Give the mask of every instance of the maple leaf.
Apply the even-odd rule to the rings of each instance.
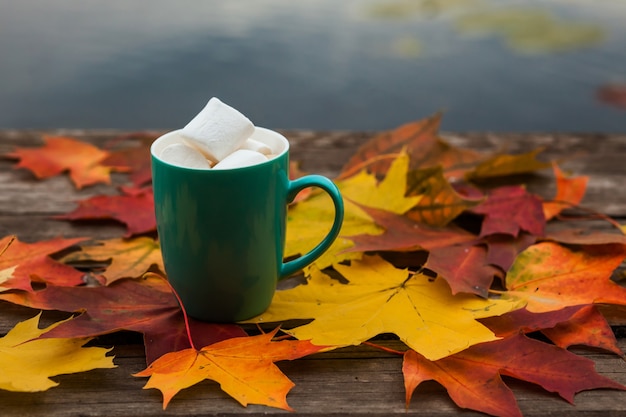
[[[80,189],[85,186],[101,183],[110,183],[110,173],[112,168],[102,165],[102,161],[110,154],[86,142],[66,137],[44,136],[45,146],[37,148],[18,148],[5,156],[21,160],[15,167],[28,169],[40,180],[58,175],[65,171],[69,171],[70,177],[76,188]]]
[[[509,176],[514,175],[525,174],[550,167],[549,163],[539,161],[535,158],[544,150],[540,148],[527,153],[516,155],[502,154],[496,155],[484,161],[467,173],[466,177],[473,181],[490,179],[496,177]]]
[[[498,275],[500,271],[488,262],[487,249],[481,245],[455,245],[435,249],[430,251],[425,267],[435,272],[449,284],[453,294],[462,293],[472,293],[487,298],[489,289],[492,283],[494,276]]]
[[[137,187],[142,186],[150,182],[152,177],[151,170],[151,166],[150,147],[152,143],[159,135],[137,132],[119,136],[111,141],[116,144],[131,140],[135,140],[139,141],[139,145],[110,151],[109,155],[102,161],[103,165],[122,170],[129,171],[132,183]]]
[[[557,190],[556,195],[553,201],[548,201],[543,203],[544,216],[548,221],[559,214],[565,209],[578,205],[582,200],[584,196],[589,178],[586,176],[581,176],[569,178],[565,175],[555,162],[553,168],[557,183],[556,184]]]
[[[519,251],[512,252],[513,245],[497,245],[489,246],[489,251],[485,250],[476,236],[455,226],[437,227],[426,226],[402,216],[380,210],[363,207],[363,210],[375,220],[376,224],[384,228],[384,233],[377,235],[358,235],[347,238],[354,242],[354,246],[346,249],[346,252],[387,251],[411,251],[422,249],[429,251],[428,259],[424,267],[435,272],[450,285],[453,294],[461,292],[476,294],[485,297],[494,277],[502,273],[493,266],[501,266],[497,262],[506,262],[506,255],[511,255],[510,263]],[[503,270],[509,269],[509,263]]]
[[[542,333],[558,346],[564,348],[576,345],[583,345],[600,348],[614,353],[620,356],[624,357],[624,353],[619,346],[614,334],[609,324],[602,314],[598,310],[596,305],[588,305],[578,309],[570,319],[566,322],[559,323],[553,328],[542,330]]]
[[[468,199],[457,192],[444,176],[443,167],[439,167],[411,171],[408,176],[407,195],[418,195],[422,196],[419,202],[408,211],[407,216],[412,219],[433,226],[445,226],[453,220],[464,211],[479,204],[482,200]]]
[[[494,189],[489,194],[487,200],[471,210],[472,213],[485,215],[480,232],[481,237],[494,234],[505,234],[516,236],[523,230],[537,236],[543,236],[545,228],[545,219],[541,200],[537,197],[528,193],[522,187],[514,186],[506,186]]]
[[[342,169],[340,178],[344,178],[365,167],[372,173],[382,176],[387,170],[393,157],[404,149],[410,156],[410,169],[442,166],[447,178],[459,178],[474,163],[482,158],[480,154],[471,150],[455,148],[440,138],[438,134],[442,115],[438,113],[425,119],[405,124],[393,130],[380,133],[361,146]]]
[[[173,397],[181,390],[196,384],[206,379],[217,381],[222,389],[245,407],[250,403],[270,406],[286,410],[293,411],[286,402],[286,396],[294,385],[273,362],[283,360],[292,360],[318,352],[326,347],[313,345],[307,341],[271,341],[277,330],[270,333],[246,337],[232,338],[197,350],[192,348],[169,353],[158,359],[146,369],[133,375],[137,377],[151,377],[143,389],[158,388],[163,393],[163,408],[165,409]]]
[[[0,258],[0,292],[13,289],[32,290],[31,281],[37,281],[60,286],[74,286],[83,284],[83,273],[69,266],[54,260],[49,255],[59,252],[85,240],[84,238],[63,239],[59,238],[33,243],[24,243],[10,235],[0,240],[0,247],[6,248]]]
[[[547,312],[537,313],[530,312],[525,308],[518,309],[501,315],[496,317],[487,317],[479,320],[492,330],[497,336],[502,338],[514,335],[518,333],[528,333],[542,330],[552,328],[559,324],[567,321],[571,319],[575,313],[585,306],[578,305],[565,307],[561,309]]]
[[[59,384],[49,378],[54,376],[87,371],[98,368],[115,368],[111,357],[106,356],[110,349],[95,347],[82,347],[91,339],[87,338],[69,339],[36,339],[62,322],[56,323],[44,329],[39,329],[38,324],[41,314],[19,323],[0,340],[0,389],[11,391],[28,392],[44,391]]]
[[[503,295],[504,298],[516,298],[526,300],[528,310],[534,312],[543,312],[555,310],[568,306],[596,303],[626,305],[626,289],[610,280],[612,271],[619,266],[626,256],[626,245],[619,244],[591,245],[582,246],[572,249],[548,241],[532,245],[519,255],[505,277],[507,290]]]
[[[598,388],[606,388],[626,390],[626,387],[598,374],[595,370],[593,361],[573,354],[559,347],[528,338],[520,333],[499,340],[473,346],[462,352],[431,362],[415,351],[409,350],[405,353],[403,367],[405,383],[407,408],[414,391],[422,381],[435,380],[445,387],[450,397],[459,407],[471,409],[498,416],[522,416],[512,392],[500,377],[504,375],[537,384],[547,391],[556,393],[568,402],[573,403],[574,395],[580,391]]]
[[[477,237],[469,232],[452,225],[444,227],[432,227],[413,221],[405,216],[378,209],[367,207],[360,207],[365,212],[373,219],[376,224],[385,230],[379,234],[363,234],[348,236],[354,245],[345,251],[350,252],[383,251],[411,251],[419,249],[432,250],[443,247],[475,241]]]
[[[31,293],[26,292],[0,293],[0,299],[16,304],[38,309],[74,312],[82,312],[79,316],[58,326],[46,333],[44,337],[89,337],[127,330],[143,333],[148,363],[168,352],[189,347],[187,333],[182,313],[177,300],[167,282],[162,277],[147,275],[142,279],[126,279],[117,281],[107,287],[62,287],[50,286],[42,290]],[[191,320],[192,334],[194,341],[203,346],[229,337],[242,336],[246,334],[239,326],[226,324],[222,325]]]
[[[393,160],[383,180],[378,182],[375,177],[365,171],[361,171],[357,174],[349,178],[342,181],[338,181],[337,185],[343,196],[351,201],[364,206],[382,209],[395,213],[402,214],[413,208],[420,200],[423,196],[419,195],[407,196],[407,175],[409,168],[409,155],[403,152]]]
[[[519,304],[497,300],[487,300],[468,294],[452,295],[449,287],[443,279],[432,281],[425,275],[397,268],[377,256],[364,256],[361,261],[352,261],[351,265],[334,265],[334,267],[349,283],[343,284],[319,271],[313,269],[307,284],[298,286],[292,289],[277,291],[268,311],[249,321],[258,322],[277,322],[297,318],[314,320],[310,323],[286,331],[300,340],[311,340],[313,344],[339,346],[356,345],[382,333],[394,333],[409,346],[431,359],[437,359],[465,349],[474,344],[495,339],[495,335],[483,325],[477,322],[477,318],[498,315],[516,308]]]
[[[81,220],[110,219],[118,221],[126,225],[127,229],[126,237],[156,231],[156,222],[154,210],[154,202],[152,188],[137,189],[129,188],[122,188],[123,195],[99,195],[88,198],[79,202],[79,206],[71,212],[66,214],[55,216],[54,219],[67,220]]]
[[[353,244],[347,237],[359,234],[379,234],[381,231],[364,210],[363,206],[376,208],[396,213],[404,213],[419,201],[420,196],[405,197],[406,179],[408,168],[408,155],[400,154],[392,163],[384,179],[378,183],[374,176],[363,171],[345,180],[335,182],[344,198],[344,219],[339,236],[327,251],[313,263],[320,269],[341,261],[361,258],[359,253],[345,251]],[[289,257],[308,252],[328,233],[333,216],[333,205],[329,197],[324,193],[316,193],[310,197],[290,207],[287,217],[285,256]]]
[[[80,251],[70,253],[61,259],[64,263],[97,262],[111,261],[102,274],[105,279],[106,285],[123,278],[137,278],[142,276],[151,266],[156,265],[160,271],[164,271],[163,261],[159,244],[156,240],[148,237],[139,237],[131,239],[112,239],[93,242],[81,245]]]
[[[584,345],[603,349],[623,356],[611,327],[595,305],[575,305],[552,311],[540,313],[533,313],[525,309],[520,309],[495,317],[490,317],[479,320],[492,330],[498,337],[508,337],[521,332],[526,333],[540,331],[559,347],[565,348],[575,345]]]
[[[483,237],[482,241],[487,247],[487,263],[499,267],[502,271],[506,271],[510,268],[518,254],[536,242],[536,237],[528,233],[522,231],[517,236],[513,236],[504,234],[496,234]]]

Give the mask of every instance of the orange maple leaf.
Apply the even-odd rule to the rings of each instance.
[[[86,239],[82,238],[64,239],[60,238],[32,243],[21,242],[13,236],[8,236],[0,240],[0,247],[3,251],[0,261],[0,292],[15,289],[32,291],[31,281],[38,281],[60,286],[74,286],[83,284],[82,278],[84,274],[70,266],[58,262],[48,256],[72,246]]]
[[[589,178],[588,176],[567,177],[557,165],[553,162],[553,168],[556,179],[556,184],[557,190],[556,195],[553,201],[547,201],[543,203],[543,209],[546,220],[550,220],[559,214],[565,209],[579,204],[582,200],[584,196]]]
[[[156,388],[163,393],[163,408],[165,409],[173,397],[181,390],[196,384],[206,379],[217,381],[223,390],[245,407],[250,403],[266,405],[286,410],[293,411],[286,401],[286,395],[295,384],[286,377],[274,363],[281,360],[292,360],[318,352],[326,347],[313,345],[307,341],[271,341],[278,329],[270,333],[254,336],[233,338],[207,346],[199,350],[192,348],[166,354],[155,361],[144,370],[133,375],[139,377],[151,377],[143,389]]]
[[[10,158],[15,158],[20,160],[16,167],[29,169],[40,180],[58,175],[67,170],[73,183],[79,189],[85,186],[100,183],[110,183],[110,173],[113,168],[102,165],[101,162],[110,154],[89,143],[66,137],[54,136],[43,136],[45,146],[37,148],[17,148],[6,156]]]
[[[410,169],[419,169],[442,166],[446,178],[450,179],[461,178],[472,166],[483,158],[478,152],[472,150],[456,148],[445,141],[438,135],[442,114],[437,113],[427,118],[408,123],[391,130],[376,135],[358,149],[342,169],[339,178],[346,178],[366,167],[371,173],[382,175],[386,172],[395,156],[404,149],[410,156]]]
[[[596,303],[604,303],[620,305],[626,305],[626,289],[611,281],[612,272],[620,265],[626,256],[626,245],[618,244],[594,245],[584,245],[572,249],[553,242],[546,241],[531,246],[520,254],[507,274],[505,298],[520,298],[527,301],[527,309],[532,312],[543,312],[556,310],[568,306]]]

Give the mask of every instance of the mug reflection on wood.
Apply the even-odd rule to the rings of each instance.
[[[313,262],[332,244],[339,232],[343,219],[343,202],[339,191],[332,181],[320,175],[310,175],[292,181],[288,179],[289,167],[289,144],[286,138],[275,131],[257,127],[252,138],[268,145],[276,154],[268,161],[245,167],[221,170],[188,168],[164,162],[158,157],[166,146],[183,141],[179,130],[170,132],[155,140],[151,147],[153,182],[157,228],[167,276],[173,288],[177,291],[188,314],[197,319],[218,322],[231,322],[249,319],[265,311],[270,305],[278,280],[288,276]],[[287,204],[292,201],[298,192],[307,187],[319,187],[330,195],[336,212],[330,232],[310,252],[288,262],[283,262]]]

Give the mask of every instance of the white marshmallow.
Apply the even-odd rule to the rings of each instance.
[[[250,150],[245,149],[241,149],[232,153],[215,165],[212,169],[228,169],[239,168],[253,165],[268,161],[266,156],[258,152]]]
[[[211,167],[209,162],[201,153],[194,149],[181,143],[173,143],[163,149],[160,155],[160,159],[170,164],[188,168],[201,169],[210,169]]]
[[[240,149],[246,149],[255,151],[267,156],[267,155],[272,154],[272,150],[269,146],[262,142],[249,138],[244,143],[241,147]]]
[[[254,133],[255,128],[251,121],[238,111],[213,97],[209,101],[202,111],[191,120],[182,130],[181,134],[210,160],[220,161],[243,145],[246,140]]]

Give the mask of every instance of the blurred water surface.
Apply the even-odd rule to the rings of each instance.
[[[239,109],[257,125],[278,128],[381,130],[444,110],[444,130],[626,132],[626,110],[596,98],[601,86],[626,84],[626,0],[231,0],[148,0],[0,0],[0,128],[172,128],[184,125],[213,95]]]

